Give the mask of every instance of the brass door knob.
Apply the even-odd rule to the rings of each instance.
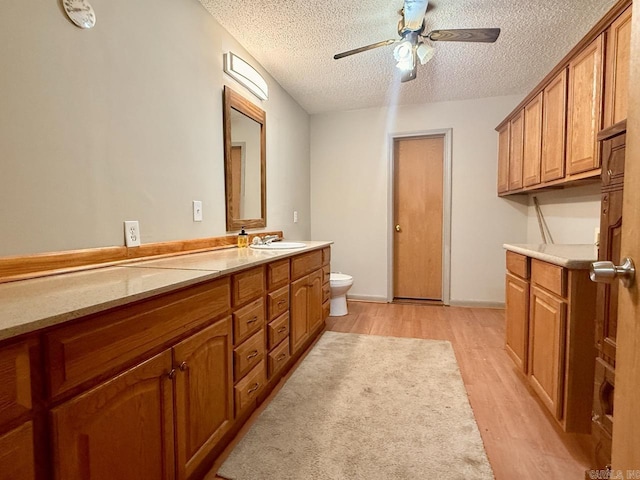
[[[396,224],[395,228],[396,232],[400,232],[401,230],[401,228],[399,224]]]

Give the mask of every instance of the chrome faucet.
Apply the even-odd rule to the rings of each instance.
[[[267,235],[262,238],[259,236],[255,236],[252,241],[253,246],[254,245],[269,245],[273,242],[282,240],[277,236],[279,235]]]

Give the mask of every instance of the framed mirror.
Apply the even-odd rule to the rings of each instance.
[[[225,85],[224,90],[223,114],[225,178],[226,216],[226,231],[238,230],[243,227],[250,228],[262,228],[266,226],[266,115],[264,111]]]

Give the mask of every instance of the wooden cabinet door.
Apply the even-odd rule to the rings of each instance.
[[[629,75],[630,47],[631,43],[631,7],[629,7],[613,22],[607,31],[606,63],[605,70],[604,115],[603,128],[607,128],[627,118],[627,106]]]
[[[510,124],[508,121],[498,132],[498,182],[497,187],[498,193],[503,193],[508,191],[509,187],[509,167],[510,133]]]
[[[309,275],[308,290],[309,288],[308,297],[308,310],[309,332],[315,332],[323,322],[322,311],[323,296],[322,285],[322,270],[318,270]]]
[[[229,317],[215,323],[178,344],[173,349],[174,365],[176,369],[175,384],[177,475],[178,479],[189,478],[220,439],[232,427],[233,417],[232,340],[232,321]]]
[[[528,339],[529,317],[529,282],[510,274],[506,274],[506,307],[505,311],[506,323],[506,350],[522,372],[527,373]]]
[[[175,479],[173,413],[173,383],[167,374],[171,369],[171,353],[166,351],[53,409],[51,415],[54,472],[56,480],[110,480]]]
[[[32,422],[28,422],[0,436],[0,480],[31,480],[35,479],[35,466],[33,442],[33,427]]]
[[[569,63],[569,88],[568,111],[567,140],[567,174],[575,174],[598,168],[600,163],[597,141],[597,134],[601,127],[601,101],[603,77],[603,41],[604,35],[601,35]]]
[[[566,304],[560,299],[546,293],[536,286],[531,286],[529,346],[529,365],[530,383],[550,411],[560,420],[563,413],[564,362],[566,335]]]
[[[308,313],[308,276],[295,281],[291,283],[290,308],[290,343],[292,356],[298,350],[309,336]]]
[[[543,113],[542,136],[541,169],[541,181],[546,182],[563,178],[565,174],[565,147],[567,104],[567,70],[563,69],[545,88],[543,92]]]
[[[542,138],[543,104],[543,93],[541,92],[524,107],[524,137],[523,160],[523,187],[532,186],[540,183],[541,179],[541,160]]]
[[[524,118],[523,111],[520,111],[510,122],[510,138],[509,161],[509,190],[517,190],[522,188],[523,184],[523,145],[524,123]]]

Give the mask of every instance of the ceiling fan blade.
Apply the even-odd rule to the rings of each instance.
[[[403,14],[404,18],[404,31],[418,31],[422,29],[424,19],[428,5],[428,0],[404,0]]]
[[[354,49],[346,51],[341,53],[335,54],[333,58],[337,60],[348,56],[366,51],[380,47],[390,45],[397,42],[399,40],[390,39]]]
[[[425,37],[433,41],[446,41],[469,42],[475,42],[492,43],[496,41],[500,33],[500,28],[480,28],[478,29],[462,29],[440,30],[435,30],[428,33]]]

